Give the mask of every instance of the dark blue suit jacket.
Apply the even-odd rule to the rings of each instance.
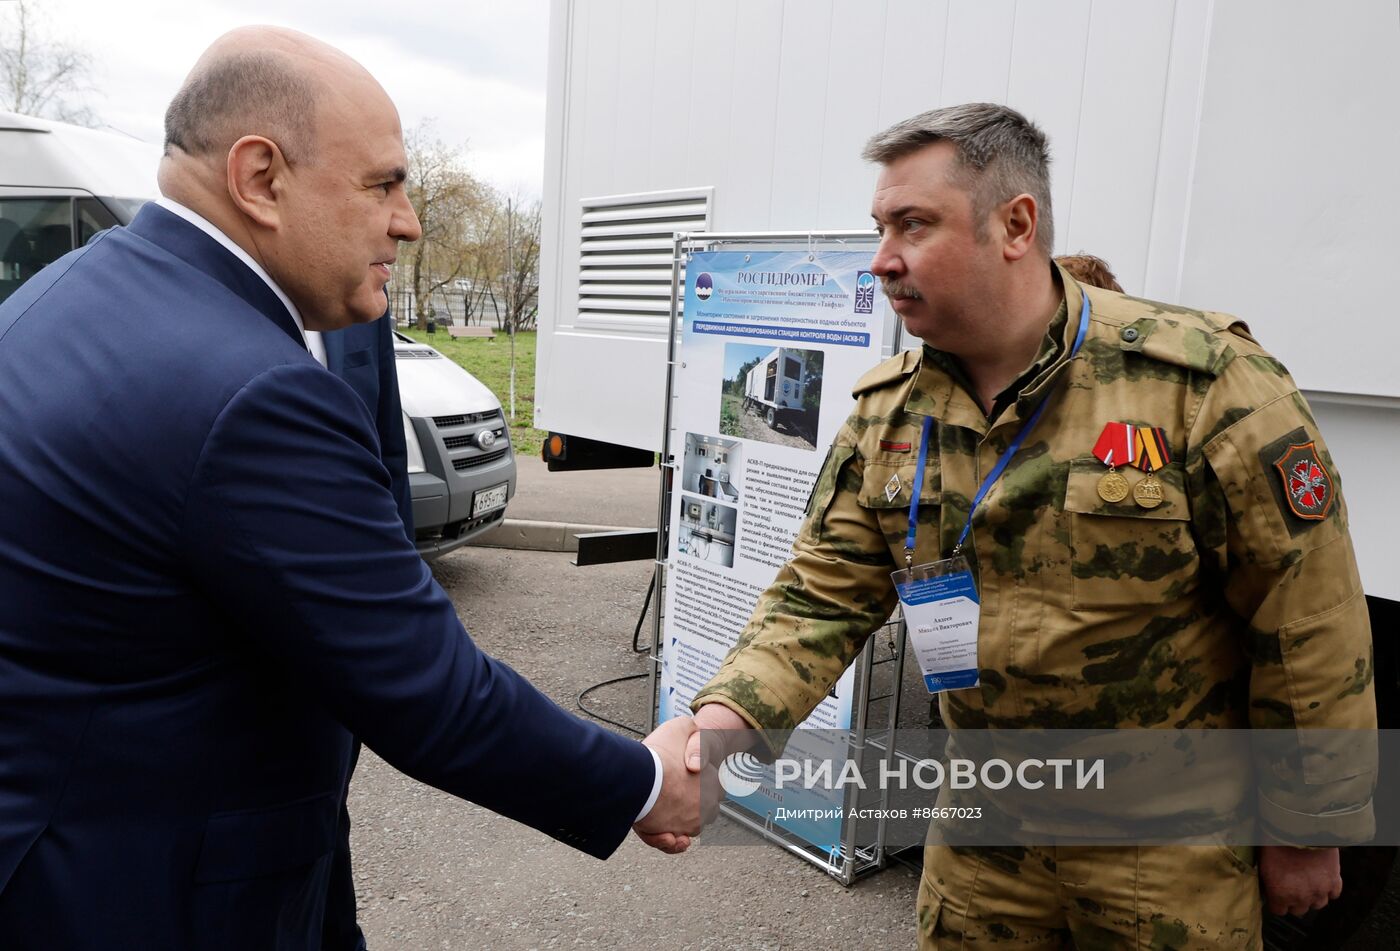
[[[211,238],[157,206],[146,206],[130,226],[59,259],[0,306],[0,948],[305,949],[318,947],[326,882],[353,732],[399,770],[603,857],[619,845],[649,792],[654,766],[645,748],[564,713],[511,670],[478,651],[403,531],[369,414],[352,389],[307,354],[288,314],[267,286]]]

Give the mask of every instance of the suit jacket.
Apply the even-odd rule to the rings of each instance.
[[[381,318],[368,324],[359,324],[321,335],[326,352],[328,370],[341,378],[360,396],[374,420],[383,462],[390,476],[392,492],[409,539],[414,537],[411,489],[407,475],[407,450],[402,421],[402,411],[396,372],[392,318],[387,310]]]
[[[479,652],[403,531],[368,411],[347,385],[310,358],[286,310],[260,279],[201,231],[151,204],[130,225],[53,263],[0,307],[0,948],[315,949],[352,732],[398,769],[601,857],[617,847],[649,793],[654,767],[646,749],[565,713],[507,667]]]

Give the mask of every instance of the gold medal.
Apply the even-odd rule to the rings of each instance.
[[[1133,498],[1137,505],[1145,509],[1154,509],[1163,502],[1163,488],[1161,482],[1150,473],[1133,487]]]
[[[1106,502],[1115,503],[1123,501],[1129,493],[1129,484],[1125,476],[1112,469],[1102,476],[1097,485],[1098,496]]]

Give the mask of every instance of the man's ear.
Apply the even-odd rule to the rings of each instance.
[[[1038,224],[1038,206],[1034,196],[1024,193],[1017,196],[999,208],[1004,230],[1003,253],[1006,260],[1013,261],[1021,259],[1034,247]]]
[[[273,230],[279,228],[282,211],[278,201],[283,195],[288,166],[277,144],[263,136],[247,135],[235,142],[228,153],[227,166],[227,187],[232,201],[241,212],[258,225]]]

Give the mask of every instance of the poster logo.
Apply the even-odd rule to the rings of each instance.
[[[712,296],[713,290],[713,279],[709,273],[700,273],[696,279],[695,288],[695,293],[698,300],[702,301],[706,301]]]
[[[718,772],[718,777],[721,787],[732,797],[739,799],[753,794],[761,787],[763,778],[763,764],[751,753],[735,753],[726,758],[722,763]]]
[[[854,312],[858,314],[869,314],[873,313],[874,296],[876,281],[872,273],[867,270],[859,270],[857,274],[855,297]]]

